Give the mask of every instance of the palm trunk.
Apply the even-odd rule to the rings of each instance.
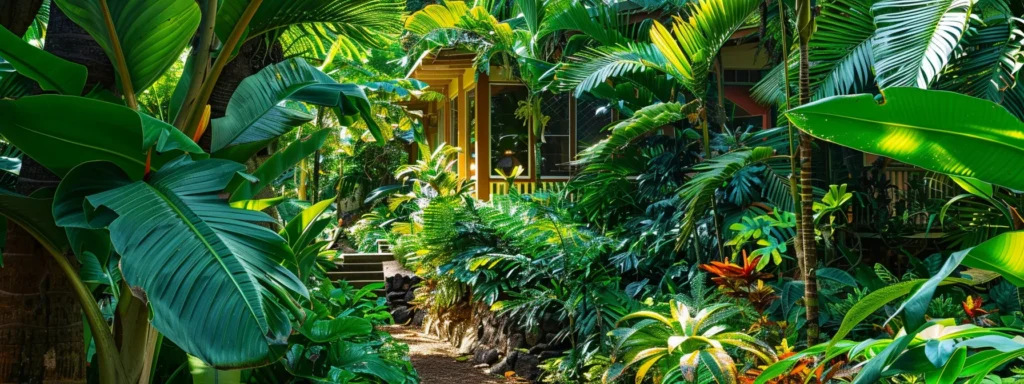
[[[3,256],[5,265],[0,271],[0,321],[0,382],[85,382],[86,376],[83,312],[76,295],[73,282],[67,277],[65,267],[76,267],[77,263],[72,256],[67,263],[61,263],[49,254],[46,248],[20,227],[8,225],[7,244]],[[49,52],[64,59],[84,65],[88,68],[87,90],[97,85],[111,90],[114,86],[114,72],[104,52],[88,34],[64,15],[57,6],[52,6],[45,48]],[[55,187],[60,179],[25,155],[16,191],[26,195],[41,188]],[[1,18],[6,26],[17,28],[29,25],[36,11],[19,13],[23,17]],[[12,7],[29,6],[16,1],[5,3],[0,9],[5,13]]]
[[[798,231],[801,244],[802,258],[802,272],[805,285],[805,294],[804,299],[806,311],[807,340],[808,346],[816,344],[820,332],[818,322],[819,309],[818,304],[818,292],[816,280],[816,271],[817,263],[815,235],[813,221],[812,166],[812,137],[804,132],[800,132],[800,194],[801,198],[800,207],[801,224]],[[808,50],[808,43],[810,34],[808,25],[801,25],[799,76],[799,94],[801,105],[807,104],[810,100],[809,57]],[[809,13],[809,0],[803,0],[802,6],[807,7],[803,11]]]

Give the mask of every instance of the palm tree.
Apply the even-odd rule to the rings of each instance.
[[[806,310],[808,346],[816,344],[819,335],[818,312],[818,295],[816,274],[817,264],[815,232],[813,224],[814,220],[812,185],[812,137],[805,132],[801,132],[799,149],[800,171],[800,224],[797,230],[799,243],[798,256],[802,270],[802,276],[805,284],[804,301]],[[810,79],[809,44],[814,27],[814,18],[810,0],[799,0],[796,7],[800,57],[799,66],[799,89],[800,105],[810,102]]]

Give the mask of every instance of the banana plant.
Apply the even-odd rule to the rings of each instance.
[[[253,367],[275,362],[284,355],[293,326],[302,326],[306,317],[294,301],[309,294],[297,277],[299,262],[283,237],[259,224],[273,222],[268,215],[231,206],[266,206],[252,200],[256,191],[322,144],[325,133],[317,133],[250,176],[239,162],[289,130],[264,131],[257,141],[237,141],[254,130],[275,124],[272,107],[285,98],[335,111],[342,121],[364,119],[370,131],[379,136],[379,128],[370,119],[365,95],[359,87],[338,83],[298,58],[271,68],[269,74],[249,80],[242,100],[229,106],[229,119],[213,124],[213,132],[220,145],[248,145],[247,151],[214,159],[197,144],[208,124],[207,103],[223,69],[244,40],[259,38],[276,29],[312,23],[329,26],[334,32],[369,41],[371,27],[398,32],[403,2],[392,0],[312,1],[256,0],[210,1],[160,0],[156,2],[56,0],[56,5],[96,40],[114,65],[121,100],[110,102],[81,96],[87,73],[85,68],[32,47],[6,30],[0,30],[0,64],[6,98],[24,93],[6,92],[9,79],[39,82],[42,89],[61,93],[0,100],[0,135],[63,180],[53,196],[0,196],[0,213],[22,226],[45,246],[72,283],[96,344],[101,383],[149,382],[159,339],[165,336],[205,365],[220,369]],[[83,278],[67,263],[64,253],[72,248],[80,259],[95,257],[99,266],[123,276],[118,314],[135,326],[114,338]],[[138,112],[137,94],[144,91],[177,60],[197,32],[191,66],[181,82],[180,118],[172,125]],[[299,75],[293,91],[280,91],[271,80],[285,68]],[[222,43],[218,52],[212,50],[215,33]],[[227,120],[245,121],[232,129]]]

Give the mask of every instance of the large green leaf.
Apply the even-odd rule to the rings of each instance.
[[[276,153],[259,166],[252,174],[257,180],[253,181],[248,178],[238,177],[228,185],[227,190],[231,192],[230,201],[233,203],[252,199],[261,191],[272,183],[281,175],[312,154],[322,146],[332,130],[324,129],[296,141],[283,150]]]
[[[152,163],[154,169],[179,155],[181,151],[193,153],[202,153],[201,148],[172,126],[123,106],[76,96],[48,95],[37,95],[14,100],[0,100],[0,134],[32,158],[59,176],[63,176],[74,167],[85,162],[102,160],[113,162],[134,177],[141,177],[145,167],[147,148],[155,147]]]
[[[342,123],[347,123],[346,118],[361,117],[379,142],[385,141],[371,114],[369,103],[364,92],[356,85],[338,83],[322,72],[308,64],[304,60],[296,58],[270,66],[245,79],[230,99],[225,116],[212,121],[213,133],[212,149],[216,157],[227,158],[243,162],[268,144],[293,128],[312,119],[310,114],[280,105],[284,101],[291,100],[335,108]]]
[[[974,0],[878,0],[873,3],[871,10],[878,29],[873,39],[872,46],[875,62],[875,71],[881,88],[914,86],[926,89],[942,72],[966,30]]]
[[[317,218],[327,210],[335,200],[332,198],[316,203],[307,208],[290,220],[280,232],[280,233],[288,242],[291,247],[296,250],[303,247],[320,233],[309,234],[308,230]]]
[[[950,92],[921,90],[913,88],[893,88],[882,91],[885,102],[879,103],[870,95],[842,96],[826,99],[796,108],[788,113],[789,119],[799,128],[818,138],[866,152],[888,157],[933,171],[952,175],[968,177],[1019,190],[1024,190],[1024,169],[1009,165],[1024,162],[1024,124],[1000,106],[988,101]]]
[[[1024,232],[1019,231],[1002,234],[983,243],[968,251],[962,262],[966,266],[997,272],[1008,281],[1019,287],[1024,287]]]
[[[361,42],[373,39],[373,34],[398,35],[401,31],[401,20],[405,7],[405,2],[398,0],[264,0],[248,25],[248,38],[255,38],[267,32],[297,24],[325,23],[333,30]],[[251,0],[223,0],[217,13],[216,31],[221,40],[225,40],[240,19]]]
[[[135,295],[148,300],[153,326],[187,352],[218,368],[236,368],[257,366],[273,362],[284,354],[291,329],[287,311],[275,300],[287,300],[287,290],[307,296],[306,288],[282,264],[294,263],[290,249],[281,237],[255,222],[272,222],[267,214],[230,207],[219,193],[243,166],[226,160],[192,160],[182,155],[150,175],[149,180],[131,182],[107,191],[87,195],[65,181],[58,187],[59,205],[80,203],[84,208],[86,223],[69,220],[68,225],[108,228],[114,248],[122,256],[120,264],[124,280]],[[93,174],[113,175],[118,173],[115,164],[94,161],[75,168],[65,180],[79,180]],[[126,175],[121,174],[122,182],[128,182]]]
[[[80,96],[86,82],[87,70],[84,66],[60,58],[29,44],[5,28],[0,25],[0,55],[20,74],[38,82],[42,89],[48,91],[57,91],[64,94]]]
[[[176,61],[195,33],[200,23],[201,14],[198,6],[194,0],[106,0],[106,11],[101,0],[54,0],[63,12],[76,23],[81,26],[98,42],[112,62],[116,64],[115,43],[120,45],[135,93],[140,93],[154,83]],[[108,10],[116,36],[111,36],[105,16]]]
[[[300,331],[313,342],[324,343],[331,342],[354,336],[360,336],[370,334],[373,330],[373,326],[371,322],[363,318],[350,316],[343,316],[338,318],[326,319],[311,318],[306,321]]]

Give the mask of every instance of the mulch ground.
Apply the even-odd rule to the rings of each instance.
[[[387,327],[388,332],[395,338],[409,345],[411,362],[419,374],[422,384],[486,384],[507,383],[505,378],[486,374],[482,369],[474,368],[472,362],[468,361],[461,362],[456,360],[459,356],[456,349],[446,342],[437,339],[421,332],[418,328],[402,326]]]

